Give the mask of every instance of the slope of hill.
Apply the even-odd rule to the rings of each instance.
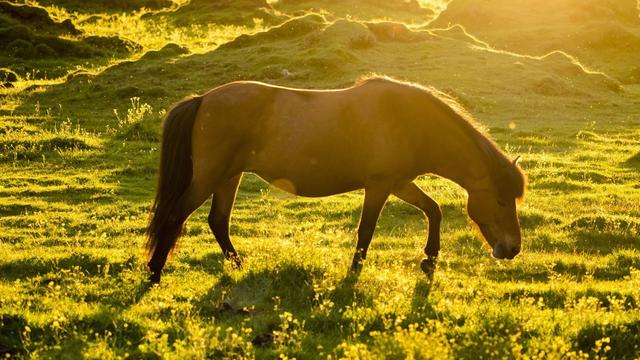
[[[552,115],[551,108],[559,112],[570,103],[577,101],[591,101],[597,110],[613,96],[620,100],[634,98],[622,90],[616,81],[601,74],[585,71],[580,63],[564,53],[556,53],[543,57],[522,56],[496,51],[475,40],[456,27],[446,30],[414,31],[399,23],[371,23],[342,20],[331,22],[320,15],[311,14],[289,20],[264,32],[241,36],[208,53],[191,55],[146,56],[136,61],[118,65],[90,79],[74,81],[56,86],[36,99],[42,104],[48,104],[48,98],[60,102],[66,93],[76,102],[79,96],[86,100],[103,98],[107,96],[139,96],[154,106],[165,106],[167,100],[152,96],[146,97],[142,89],[161,86],[170,98],[179,98],[190,92],[201,92],[228,81],[250,79],[304,87],[332,87],[347,86],[360,76],[370,73],[381,73],[450,90],[474,111],[485,114],[490,118],[498,118],[498,113],[513,112],[512,119],[524,119],[531,116],[541,116],[538,109],[545,107],[547,114]],[[576,127],[584,120],[582,115],[565,114],[564,124]],[[504,97],[506,93],[527,97],[528,106],[523,108],[520,97]],[[86,80],[99,90],[88,92],[80,90],[86,87]],[[95,114],[91,117],[100,125],[106,120]],[[138,88],[140,92],[122,92],[119,88]],[[538,124],[525,122],[521,126],[535,128]],[[107,109],[105,116],[112,116]],[[108,85],[118,83],[120,87]],[[501,103],[499,108],[492,104]]]
[[[607,73],[624,83],[640,83],[637,55],[640,51],[640,19],[636,3],[632,0],[583,1],[579,0],[547,1],[519,0],[513,1],[505,0],[477,2],[465,0],[453,0],[443,12],[429,26],[434,27],[447,27],[454,24],[461,24],[471,33],[497,48],[526,54],[541,55],[557,50],[562,50],[574,55],[590,67]]]
[[[105,63],[105,58],[116,57],[124,57],[142,49],[139,45],[132,41],[115,36],[86,36],[69,18],[59,22],[53,20],[44,8],[37,6],[12,4],[4,1],[0,3],[0,60],[0,67],[7,67],[25,77],[28,73],[31,78],[56,77],[64,75],[71,69],[91,59],[96,63]]]

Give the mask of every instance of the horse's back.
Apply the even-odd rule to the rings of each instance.
[[[415,162],[415,122],[418,111],[412,108],[415,89],[386,81],[372,81],[351,88],[336,90],[311,90],[287,88],[252,82],[235,82],[216,88],[205,95],[194,128],[194,158],[206,159],[198,166],[211,173],[224,166],[226,173],[252,171],[271,181],[283,179],[295,185],[296,192],[302,195],[317,196],[365,187],[368,182],[383,179],[410,178],[419,174],[411,167]]]

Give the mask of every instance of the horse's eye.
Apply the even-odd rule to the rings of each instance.
[[[506,203],[505,202],[501,200],[497,200],[498,205],[502,207],[505,207],[506,205]]]

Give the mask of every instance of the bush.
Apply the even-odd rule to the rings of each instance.
[[[48,57],[53,57],[57,55],[57,53],[47,45],[43,43],[40,43],[34,47],[36,52],[39,56]]]
[[[27,26],[21,25],[9,27],[8,28],[0,29],[0,37],[5,41],[15,40],[16,39],[31,40],[34,36],[31,30]]]
[[[21,39],[16,39],[10,43],[7,47],[7,52],[12,55],[19,58],[32,58],[36,55],[36,51],[31,42]]]

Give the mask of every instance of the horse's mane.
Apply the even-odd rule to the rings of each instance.
[[[514,197],[520,199],[524,197],[527,181],[526,175],[522,171],[500,148],[477,123],[466,109],[451,95],[432,87],[426,87],[418,83],[400,81],[387,76],[375,75],[370,75],[357,79],[354,86],[358,86],[365,83],[379,81],[396,83],[410,86],[418,89],[430,95],[437,103],[442,105],[444,110],[448,112],[458,125],[477,145],[485,155],[490,167],[493,180],[497,190],[507,197]]]

